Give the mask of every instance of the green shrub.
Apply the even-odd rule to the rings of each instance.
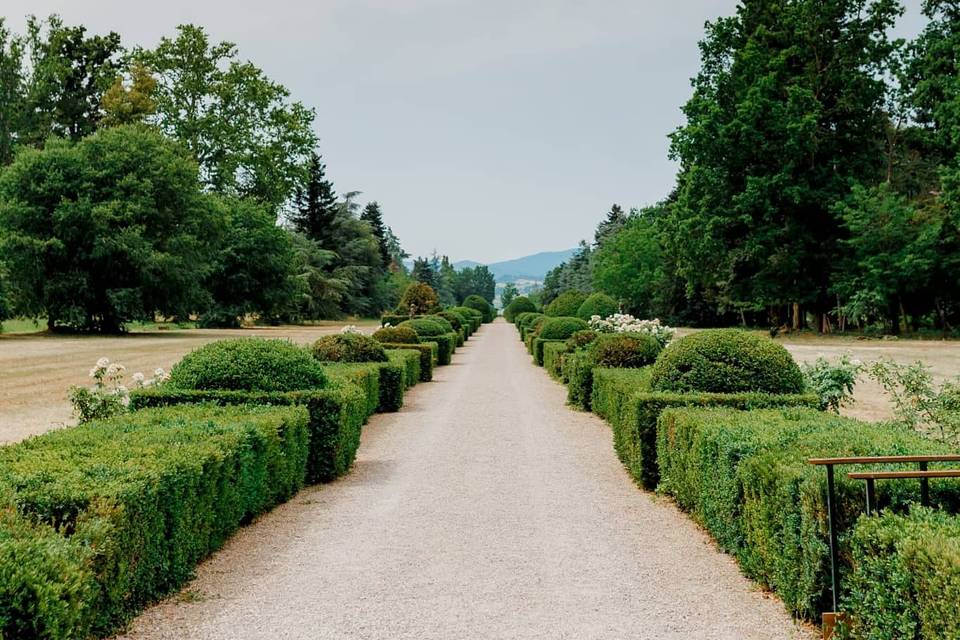
[[[562,293],[546,306],[544,310],[545,315],[553,317],[565,317],[576,316],[579,309],[586,299],[586,295],[577,291],[567,291]]]
[[[654,367],[651,383],[653,388],[660,391],[736,393],[743,392],[778,393],[803,393],[804,383],[801,371],[787,350],[769,338],[734,329],[718,329],[698,332],[673,341],[660,355]]]
[[[852,614],[852,638],[884,640],[897,640],[902,638],[935,639],[960,637],[960,611],[956,605],[960,600],[960,517],[940,511],[914,507],[909,515],[886,511],[878,517],[863,517],[859,520],[851,540],[852,572],[847,580],[848,590],[842,609]]]
[[[615,300],[608,295],[601,293],[594,293],[587,297],[577,310],[576,315],[585,320],[589,320],[594,316],[598,316],[605,319],[619,311],[619,306]]]
[[[411,318],[408,314],[384,314],[381,318],[381,326],[386,327],[388,326],[395,327]]]
[[[588,352],[596,366],[610,368],[634,368],[643,367],[653,364],[661,350],[660,344],[652,335],[637,333],[616,333],[614,334],[601,334],[589,345]]]
[[[543,366],[554,379],[562,381],[563,377],[562,370],[563,362],[563,358],[567,351],[566,342],[550,342],[543,345]]]
[[[532,352],[532,342],[533,338],[539,337],[540,330],[549,317],[541,315],[539,316],[528,320],[523,332],[524,339],[527,345],[528,352]]]
[[[437,348],[436,343],[417,344],[391,343],[384,343],[384,347],[388,353],[388,357],[393,350],[415,350],[419,356],[419,380],[423,382],[428,382],[432,380],[433,363],[436,358],[434,354]]]
[[[419,350],[415,349],[406,348],[404,349],[391,349],[386,352],[390,362],[401,367],[404,371],[404,387],[410,388],[416,385],[421,379],[421,354]]]
[[[217,341],[205,345],[184,356],[171,370],[170,385],[185,389],[264,391],[287,391],[325,387],[326,381],[321,365],[306,350],[286,340],[254,338],[241,338]]]
[[[524,296],[518,296],[511,301],[509,305],[504,309],[503,314],[506,320],[511,323],[515,322],[517,316],[522,313],[529,312],[536,312],[536,305],[528,298]]]
[[[408,344],[416,344],[420,341],[417,333],[411,326],[392,326],[382,328],[373,333],[372,337],[379,342],[395,344],[401,343]]]
[[[538,336],[543,339],[552,340],[565,340],[578,331],[586,330],[589,328],[586,322],[578,318],[572,317],[550,317],[544,319],[541,325]]]
[[[649,390],[650,367],[636,368],[607,368],[595,366],[590,394],[590,403],[591,409],[594,413],[608,422],[611,426],[623,424],[624,413],[629,403],[630,398],[636,393]],[[618,429],[614,428],[614,435],[618,435]]]
[[[456,329],[455,325],[439,314],[433,314],[431,315],[423,316],[423,319],[431,320],[440,325],[443,329],[442,333],[455,333]]]
[[[438,364],[442,366],[450,364],[455,348],[457,337],[455,333],[447,333],[440,335],[430,336],[424,339],[438,344]]]
[[[331,481],[347,472],[355,459],[362,427],[368,415],[367,401],[363,391],[355,385],[332,384],[326,389],[279,392],[267,392],[222,390],[184,390],[167,386],[131,392],[130,407],[135,410],[153,407],[206,403],[224,406],[235,405],[273,405],[278,406],[305,405],[309,413],[309,451],[305,478],[308,484]]]
[[[745,574],[776,592],[794,614],[813,619],[829,606],[829,561],[825,470],[806,461],[812,457],[831,457],[944,453],[949,449],[908,430],[859,422],[807,408],[750,411],[690,409],[664,411],[658,424],[658,449],[662,473],[661,490],[675,497],[678,504],[689,511],[738,560]],[[836,506],[841,562],[848,565],[850,532],[863,509],[863,482],[848,479],[845,472],[857,467],[844,467],[836,476]],[[898,510],[920,497],[917,482],[883,482],[876,485],[880,505]],[[956,505],[960,496],[960,485],[952,480],[930,485],[933,503]]]
[[[591,396],[593,380],[593,372],[594,366],[588,354],[582,351],[569,354],[564,359],[563,373],[568,385],[568,403],[577,408],[587,411],[591,409]]]
[[[242,410],[207,407],[182,407],[138,413],[52,432],[0,450],[0,483],[21,516],[57,529],[67,541],[58,545],[48,529],[42,529],[33,544],[21,549],[39,552],[36,562],[50,561],[53,566],[5,567],[0,574],[0,592],[15,591],[33,602],[0,603],[0,611],[22,615],[40,614],[39,624],[62,623],[55,636],[49,628],[40,633],[34,620],[0,618],[4,637],[84,638],[88,635],[107,635],[131,618],[138,610],[183,585],[203,558],[220,547],[241,524],[294,494],[303,484],[308,448],[308,413],[301,407],[259,408],[246,406]],[[78,593],[62,593],[67,603],[73,599],[78,609],[66,612],[61,604],[52,611],[38,611],[38,605],[70,581],[79,579]],[[64,571],[34,596],[25,591],[26,583],[57,566]],[[10,531],[0,534],[0,548],[9,552]],[[76,552],[75,542],[95,552],[84,557]],[[13,536],[24,542],[22,530]],[[83,577],[93,573],[93,584]]]
[[[371,362],[387,362],[387,356],[380,342],[369,336],[354,332],[347,332],[333,335],[323,336],[313,343],[312,352],[315,358],[322,362],[360,363]]]
[[[413,329],[417,334],[421,340],[440,335],[446,332],[445,327],[433,318],[417,318],[404,321],[398,327],[405,327]]]
[[[461,309],[454,308],[450,308],[443,313],[455,316],[459,323],[458,329],[462,329],[464,333],[464,340],[470,337],[474,331],[472,316]]]
[[[464,306],[460,306],[456,307],[453,307],[452,310],[462,313],[470,319],[472,326],[472,331],[474,332],[478,330],[482,323],[484,316],[482,312],[472,308]]]
[[[542,313],[524,312],[526,313],[519,314],[515,320],[515,324],[519,331],[521,341],[525,341],[527,332],[533,323],[540,318],[544,317]]]
[[[599,334],[596,331],[589,329],[576,332],[569,337],[566,342],[566,347],[567,351],[572,352],[588,346],[590,344],[595,340]]]
[[[368,414],[398,411],[403,406],[404,391],[406,387],[404,366],[390,362],[378,363],[340,363],[327,365],[326,369],[331,379],[351,382],[364,390]]]
[[[532,317],[542,315],[536,312],[521,312],[514,317],[514,324],[518,331],[522,333],[522,330],[525,325],[527,320]]]
[[[376,363],[325,363],[324,369],[329,379],[341,386],[352,385],[361,390],[364,396],[364,404],[365,408],[364,421],[378,411],[380,397],[380,381]]]
[[[402,314],[410,312],[412,307],[413,313],[417,315],[432,313],[439,308],[439,299],[437,294],[433,288],[424,283],[418,282],[414,282],[408,286],[402,295],[397,308],[398,313]]]
[[[433,315],[432,317],[438,317],[446,321],[450,326],[452,331],[456,332],[464,325],[459,314],[449,311],[442,311]]]
[[[552,344],[560,344],[565,346],[565,340],[550,340],[537,337],[532,340],[532,354],[534,363],[538,366],[545,366],[545,346]]]
[[[462,306],[474,309],[482,314],[484,323],[492,322],[494,319],[496,314],[496,310],[489,302],[479,295],[470,295],[465,298]]]

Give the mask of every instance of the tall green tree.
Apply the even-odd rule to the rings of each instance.
[[[683,238],[677,265],[691,288],[704,288],[719,307],[737,308],[800,303],[821,314],[833,305],[829,291],[845,231],[832,206],[847,195],[851,182],[876,183],[884,176],[883,147],[888,120],[884,107],[887,90],[883,77],[896,46],[886,34],[902,10],[897,0],[746,0],[738,6],[736,15],[709,23],[701,47],[701,70],[693,81],[694,93],[683,109],[687,122],[672,135],[671,155],[681,163],[673,226]]]
[[[225,195],[255,198],[276,209],[283,205],[305,178],[305,169],[317,142],[313,128],[314,112],[290,98],[290,93],[284,86],[271,80],[253,63],[240,60],[235,44],[227,42],[213,43],[203,28],[193,25],[180,25],[175,38],[163,38],[155,49],[135,51],[134,58],[154,73],[158,82],[155,97],[157,111],[154,121],[164,132],[184,143],[200,164],[202,182],[214,192]]]
[[[502,308],[506,308],[519,294],[518,288],[515,283],[511,282],[506,284],[503,289],[500,296]]]
[[[438,288],[438,274],[433,268],[431,261],[427,258],[423,257],[417,257],[414,261],[411,276],[414,280],[428,285],[435,290]]]
[[[24,44],[22,39],[7,28],[4,19],[0,16],[0,166],[7,165],[12,161],[25,116],[25,82],[23,65],[24,51]]]
[[[618,204],[613,204],[605,219],[599,223],[595,232],[595,245],[600,246],[606,238],[615,233],[627,222],[627,216],[622,207]]]
[[[619,230],[606,236],[605,240],[594,254],[593,277],[594,288],[610,295],[624,304],[630,312],[640,317],[660,316],[664,310],[661,297],[665,275],[663,271],[662,249],[652,211],[637,212],[626,220]]]
[[[390,265],[391,260],[390,249],[381,210],[378,202],[372,201],[366,205],[360,217],[361,220],[367,222],[378,242],[383,267],[386,268]]]
[[[293,212],[290,216],[290,221],[296,229],[318,244],[322,250],[336,251],[334,232],[335,221],[340,210],[333,184],[325,176],[326,169],[319,154],[312,152],[307,167],[307,176],[304,184],[296,188],[293,203]]]
[[[102,99],[103,117],[100,126],[111,126],[143,123],[156,112],[156,103],[153,97],[157,85],[156,80],[148,69],[140,63],[134,62],[128,72],[129,80],[121,74],[104,94]]]
[[[479,295],[492,304],[496,293],[496,283],[495,278],[487,266],[482,265],[467,267],[460,270],[457,276],[457,282],[456,293],[458,301],[461,302],[471,295]]]
[[[37,318],[46,317],[49,327],[115,332],[134,319],[153,319],[155,313],[182,316],[201,307],[207,297],[201,284],[209,270],[207,240],[218,233],[197,179],[197,167],[184,149],[155,130],[135,125],[106,129],[78,142],[50,141],[43,150],[21,149],[12,164],[0,174],[0,259],[9,269],[9,299],[16,314]]]

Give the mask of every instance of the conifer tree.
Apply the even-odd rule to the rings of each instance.
[[[335,221],[339,210],[333,183],[325,178],[325,167],[319,154],[313,153],[308,163],[306,185],[296,191],[294,201],[294,212],[290,218],[294,228],[319,244],[320,249],[335,250]]]
[[[361,214],[360,219],[366,222],[370,225],[372,231],[378,242],[383,267],[386,268],[391,264],[391,255],[387,237],[386,228],[383,222],[382,215],[378,202],[374,201],[367,204],[365,208]]]

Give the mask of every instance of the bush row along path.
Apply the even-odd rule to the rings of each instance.
[[[761,639],[814,637],[808,629],[797,629],[778,600],[760,593],[687,517],[670,505],[635,487],[613,453],[609,428],[595,416],[566,408],[564,389],[531,364],[512,326],[501,320],[486,326],[458,351],[451,366],[437,368],[435,381],[412,389],[401,413],[376,415],[365,429],[355,470],[333,484],[308,489],[235,536],[222,551],[199,567],[198,578],[179,595],[138,617],[123,639],[139,639],[516,638]]]

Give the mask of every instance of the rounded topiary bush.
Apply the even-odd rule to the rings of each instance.
[[[586,330],[590,327],[584,320],[574,317],[546,317],[539,331],[539,338],[545,339],[565,340],[578,331]]]
[[[453,326],[454,330],[458,330],[469,324],[469,321],[459,312],[451,310],[446,310],[435,314],[445,319]]]
[[[589,329],[574,332],[567,340],[566,345],[567,351],[572,352],[590,345],[599,335],[596,331]]]
[[[514,323],[518,328],[522,328],[526,327],[530,320],[536,317],[542,316],[543,314],[536,312],[523,312],[515,316]]]
[[[495,316],[495,308],[485,299],[478,295],[470,295],[465,298],[463,302],[463,306],[474,309],[483,315],[483,322],[492,322]]]
[[[660,344],[652,335],[640,333],[616,333],[612,334],[601,334],[589,345],[590,360],[598,367],[617,368],[637,368],[647,366],[654,363],[661,350]]]
[[[431,318],[417,318],[402,322],[398,327],[407,327],[413,329],[417,334],[421,338],[432,336],[437,336],[446,333],[445,327]]]
[[[771,339],[737,329],[720,329],[697,332],[675,341],[662,352],[653,368],[650,384],[654,390],[691,392],[725,392],[801,393],[804,388],[802,373],[793,358],[785,348]]]
[[[576,314],[579,317],[585,320],[589,320],[595,315],[602,318],[606,318],[618,312],[619,307],[616,301],[608,295],[603,293],[594,293],[587,297],[580,306]]]
[[[445,333],[450,333],[457,332],[452,322],[446,318],[441,315],[437,314],[425,316],[424,315],[424,319],[432,320],[443,327]]]
[[[408,286],[401,297],[400,301],[397,308],[398,313],[405,314],[409,313],[412,306],[414,314],[425,314],[430,313],[439,307],[439,299],[437,294],[434,289],[425,283],[415,282]]]
[[[372,337],[354,332],[347,332],[334,335],[324,336],[315,341],[312,347],[313,356],[318,360],[326,362],[343,362],[350,363],[373,362],[384,362],[388,360],[387,354],[380,342]]]
[[[309,351],[286,340],[255,338],[241,338],[217,341],[203,346],[184,356],[170,371],[170,384],[181,389],[267,391],[287,391],[325,387],[327,379],[322,367],[311,355]]]
[[[419,343],[419,338],[417,333],[412,327],[406,326],[391,327],[382,328],[373,333],[372,337],[380,343],[395,344],[415,344]]]
[[[513,323],[518,315],[525,312],[535,312],[536,308],[535,304],[525,296],[518,296],[511,301],[509,305],[504,309],[503,314],[507,321]]]
[[[586,295],[577,291],[566,291],[557,296],[544,310],[545,315],[556,317],[572,316],[576,316],[579,309],[586,299]]]

